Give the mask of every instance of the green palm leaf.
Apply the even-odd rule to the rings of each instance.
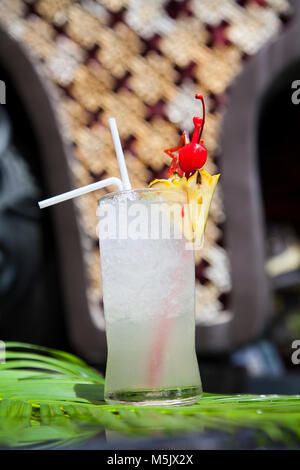
[[[284,396],[222,395],[204,394],[197,404],[178,408],[166,407],[145,407],[108,405],[103,400],[104,379],[100,374],[80,359],[69,353],[22,343],[6,343],[6,363],[0,364],[0,444],[6,446],[43,448],[51,446],[63,446],[84,441],[104,430],[120,432],[129,435],[147,436],[156,433],[163,435],[172,435],[176,433],[204,432],[210,430],[220,430],[233,434],[246,427],[263,434],[272,441],[280,441],[291,446],[298,442],[300,435],[300,396]]]

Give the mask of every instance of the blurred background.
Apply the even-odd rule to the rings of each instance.
[[[203,250],[196,253],[196,338],[198,358],[205,392],[226,393],[300,393],[299,365],[292,362],[293,342],[300,338],[300,285],[299,136],[300,105],[291,97],[298,87],[292,83],[300,79],[300,3],[284,0],[160,0],[153,2],[138,0],[0,0],[0,75],[2,95],[0,109],[0,339],[24,341],[73,351],[104,372],[106,350],[96,213],[97,201],[103,190],[43,211],[38,210],[37,200],[111,176],[120,176],[107,122],[109,117],[116,116],[133,187],[144,187],[155,178],[166,177],[170,160],[162,150],[176,145],[183,130],[193,131],[192,117],[202,112],[194,93],[203,93],[208,111],[203,138],[208,151],[207,171],[222,175],[213,201]]]

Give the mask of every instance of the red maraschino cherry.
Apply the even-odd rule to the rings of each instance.
[[[193,133],[192,141],[190,142],[189,134],[185,131],[183,133],[180,139],[179,146],[165,150],[165,153],[173,159],[169,169],[168,176],[170,176],[175,172],[181,176],[185,175],[187,178],[196,171],[202,168],[206,162],[207,158],[207,151],[203,144],[203,140],[200,140],[205,122],[205,103],[202,95],[195,94],[195,98],[201,100],[203,109],[203,118],[195,117],[193,119],[195,129]],[[178,156],[173,154],[178,151]]]

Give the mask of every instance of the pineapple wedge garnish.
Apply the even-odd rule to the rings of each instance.
[[[181,177],[175,174],[170,179],[157,179],[150,183],[149,187],[155,189],[175,189],[186,192],[189,211],[189,220],[190,230],[185,223],[184,225],[184,233],[187,239],[190,240],[190,231],[192,231],[192,239],[195,249],[201,249],[203,242],[203,237],[205,228],[214,191],[220,175],[211,176],[207,171],[202,169],[196,171],[192,176],[187,179],[185,176]]]

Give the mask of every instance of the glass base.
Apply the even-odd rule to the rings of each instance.
[[[137,390],[122,391],[106,392],[104,397],[106,402],[110,404],[132,405],[145,406],[182,406],[195,404],[198,401],[202,394],[202,386],[197,386],[177,388],[159,389]]]

